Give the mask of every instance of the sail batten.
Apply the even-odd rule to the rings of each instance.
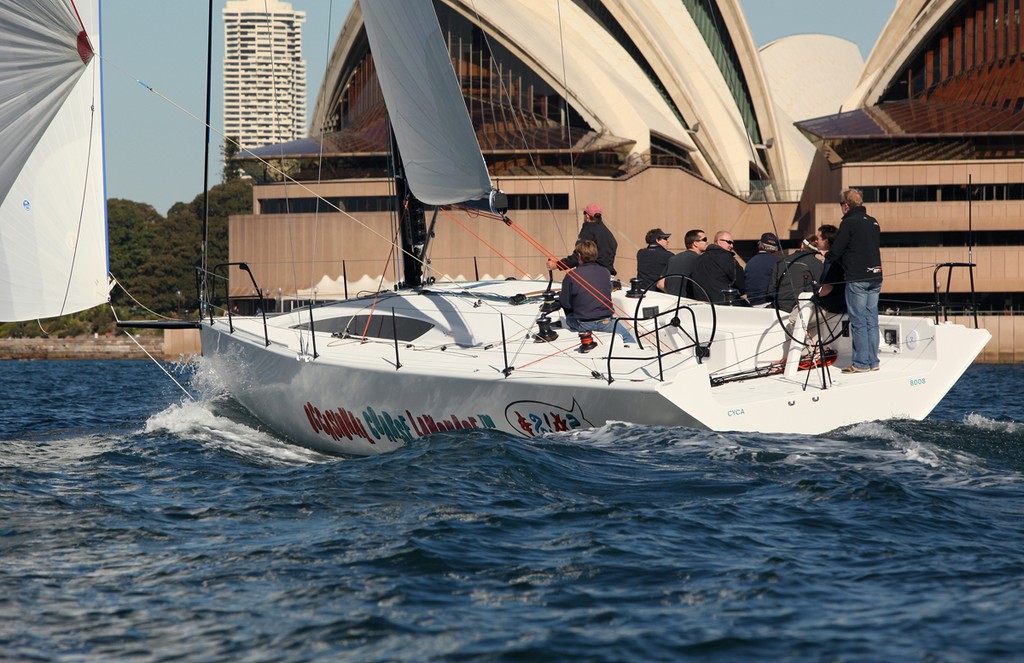
[[[0,162],[0,320],[7,321],[53,317],[89,308],[106,302],[109,294],[99,62],[93,55],[98,49],[99,0],[5,0],[0,5],[0,150],[4,157]]]
[[[451,204],[487,198],[492,186],[435,13],[430,0],[361,0],[360,5],[378,77],[398,144],[410,189],[420,201],[433,205]]]

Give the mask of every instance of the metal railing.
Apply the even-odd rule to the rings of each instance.
[[[972,262],[947,262],[938,264],[933,271],[933,287],[935,299],[935,324],[939,323],[940,312],[943,321],[947,321],[949,314],[949,299],[953,268],[966,268],[969,274],[971,307],[975,328],[979,328],[974,277],[974,271],[976,264]],[[948,270],[947,274],[945,292],[940,295],[938,274],[943,269]]]

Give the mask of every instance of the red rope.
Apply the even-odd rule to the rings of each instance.
[[[445,208],[441,208],[444,213],[464,230],[476,238],[496,255],[506,262],[523,275],[528,277],[532,276],[529,273],[520,267],[510,259],[504,255],[480,236],[472,231],[464,224],[460,221]],[[494,216],[489,214],[484,215],[481,216]]]
[[[375,308],[378,302],[384,277],[395,253],[396,248],[401,227],[401,220],[407,212],[407,208],[408,202],[402,211],[403,213],[399,219],[392,242],[390,251],[380,278],[367,320],[362,335],[363,343],[367,342],[366,340],[368,330],[375,312]]]

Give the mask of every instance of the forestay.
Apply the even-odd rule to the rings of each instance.
[[[362,0],[360,4],[378,76],[395,133],[410,189],[419,200],[430,205],[442,205],[486,198],[492,188],[489,176],[430,0]]]
[[[99,0],[2,0],[0,8],[0,201],[0,321],[23,320],[59,316],[105,303],[109,292],[104,188],[99,59],[93,56],[98,52]]]

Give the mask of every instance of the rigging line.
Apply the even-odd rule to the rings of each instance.
[[[316,179],[317,191],[322,190],[323,161],[324,151],[324,140],[326,132],[322,122],[319,131],[319,147],[317,163],[317,175]],[[331,43],[331,35],[333,19],[333,9],[334,1],[330,0],[328,10],[328,16],[325,45],[325,52],[330,53]],[[317,244],[315,239],[320,229],[320,205],[318,201],[315,207],[314,214],[314,222],[313,239],[311,244],[314,248]],[[328,77],[329,65],[324,70],[322,81],[322,89],[326,89]],[[298,281],[295,279],[297,297],[297,287]]]
[[[613,312],[617,309],[612,301],[597,290],[587,282],[579,277],[574,270],[569,269],[545,247],[538,241],[512,222],[510,220],[508,224],[516,232],[548,257],[554,258],[563,268],[566,278],[570,278],[577,282],[580,286],[602,303],[608,305]]]
[[[609,306],[610,310],[619,317],[632,318],[627,312],[619,308],[611,299],[606,297],[594,288],[587,282],[576,275],[574,270],[568,269],[565,272],[566,277],[572,279],[600,302]],[[535,248],[542,252],[545,257],[550,257],[556,260],[560,264],[564,264],[552,253],[537,240],[530,235],[523,229],[510,220],[506,223],[516,232]]]
[[[550,359],[559,355],[577,349],[578,345],[573,344],[561,349],[559,349],[554,352],[536,359],[527,363],[517,367],[517,369],[521,370]],[[594,339],[600,342],[599,338],[595,335]]]
[[[721,374],[722,372],[739,366],[745,361],[751,359],[757,360],[760,357],[767,352],[784,347],[786,341],[782,341],[772,346],[767,347],[759,351],[748,357],[738,358],[737,361],[731,364],[725,365],[716,370],[708,373],[712,376]],[[776,360],[765,359],[766,362],[773,362]],[[800,343],[800,345],[807,346],[807,343]]]
[[[150,360],[154,362],[193,402],[197,399],[186,390],[184,386],[157,360],[153,356],[136,338],[125,329],[123,329],[124,333],[148,356]]]
[[[568,122],[569,113],[568,104],[569,91],[567,77],[567,71],[565,51],[564,26],[561,9],[561,1],[557,0],[555,5],[558,18],[559,41],[560,47],[560,58],[562,69],[563,101],[565,105],[566,127],[569,145],[573,145],[571,126]],[[577,210],[581,205],[576,190],[575,157],[570,146],[570,179],[573,193],[572,198],[577,204]],[[637,244],[629,236],[614,230],[608,225],[608,230],[621,239],[623,238],[635,250],[639,248]],[[561,227],[556,224],[556,228],[564,247],[568,246],[561,232]]]
[[[177,319],[157,313],[140,302],[119,282],[117,278],[112,275],[109,276],[114,282],[128,298],[138,306],[148,313],[160,319],[169,320]],[[117,320],[116,312],[115,314],[115,320]]]
[[[270,70],[269,74],[271,97],[271,106],[275,115],[279,113],[276,91],[278,86],[277,79],[275,75],[276,69],[274,38],[274,22],[273,17],[269,10],[268,0],[264,0],[264,21],[266,29],[267,45],[270,55]],[[288,187],[284,187],[285,215],[289,220],[285,225],[288,238],[288,245],[291,257],[293,281],[296,285],[296,298],[298,295],[298,281],[295,258],[296,253],[292,214],[290,208],[291,195]],[[279,159],[280,164],[279,173],[285,173],[285,159],[283,143],[279,143],[280,153]],[[310,264],[309,283],[314,283],[315,259]],[[310,245],[316,246],[317,225],[315,221]],[[279,125],[275,123],[275,129],[274,133],[279,141],[281,137],[278,133]],[[290,116],[290,126],[293,126],[294,116]],[[302,337],[302,332],[299,328],[299,336]],[[256,38],[260,37],[257,30]]]
[[[280,176],[282,181],[294,185],[304,192],[309,194],[326,207],[350,220],[371,234],[394,246],[396,242],[335,204],[324,198],[316,191],[303,182],[295,179],[272,163],[261,157],[250,154],[257,162],[266,167],[275,175]],[[196,115],[145,82],[133,76],[117,64],[103,58],[104,64],[133,80],[141,86],[184,114],[215,132],[223,139],[228,138],[224,132],[204,121]],[[397,246],[403,253],[423,263],[423,259]]]
[[[78,220],[66,284],[64,295],[58,317],[64,316],[76,266],[78,249],[80,244],[84,219],[88,196],[90,170],[87,166],[81,189],[81,198],[78,215]],[[87,165],[92,161],[94,147],[93,143],[96,118],[96,102],[94,91],[90,106],[90,125],[88,146],[86,160]],[[99,68],[98,66],[92,71],[93,81],[92,90],[95,91],[96,78]],[[109,254],[107,260],[109,269]]]
[[[301,181],[295,179],[270,162],[256,155],[250,155],[260,164],[272,170],[273,174],[281,177],[283,181],[296,186],[302,191],[311,195],[324,205],[359,225],[373,235],[390,242],[389,238],[333,203],[319,195],[316,191]],[[223,132],[205,122],[193,113],[143,81],[133,77],[122,68],[104,58],[104,63],[123,74],[134,80],[144,88],[186,115],[217,133],[222,139],[227,137]]]
[[[766,192],[764,201],[768,212],[772,230],[778,239],[780,236],[772,208]],[[722,31],[718,21],[718,15],[715,9],[714,2],[707,12],[713,23],[716,34],[721,35]],[[751,152],[752,162],[755,166],[759,166],[758,157],[754,144],[753,139],[746,130],[748,146]],[[756,112],[753,108],[753,99],[751,99],[751,109],[754,115],[754,121],[759,131],[760,125]],[[765,149],[765,167],[771,169],[771,161]],[[769,170],[768,175],[773,176],[769,181],[773,183],[778,183],[774,177],[774,173]],[[782,149],[780,141],[776,141],[776,144]],[[748,188],[748,199],[749,199],[752,193]],[[742,76],[742,69],[738,73]],[[748,175],[748,186],[749,188],[749,173]]]
[[[561,12],[561,4],[560,0],[556,2],[556,10],[558,18],[558,22],[560,53],[562,70],[563,100],[565,105],[567,137],[571,147],[573,144],[571,126],[569,125],[568,100],[569,92],[568,88],[565,52],[564,30]],[[575,159],[570,146],[570,179],[573,193],[572,198],[577,203],[576,207],[579,208],[579,201],[576,189]],[[565,238],[561,236],[561,228],[556,224],[556,228],[563,243],[563,247],[568,248]]]
[[[515,127],[519,134],[534,173],[538,176],[542,175],[536,162],[518,112],[510,112]],[[566,245],[561,226],[557,222],[554,208],[554,204],[545,188],[544,181],[539,179],[535,182],[539,184],[547,206],[547,210],[553,220],[556,230],[564,246]],[[504,76],[499,75],[499,87],[503,97],[507,99],[510,111],[517,111],[517,106],[513,102],[511,95],[511,89],[505,86]],[[487,31],[481,27],[481,32],[493,65],[495,58]],[[571,128],[568,122],[568,102],[563,98],[566,108],[565,115],[570,147],[573,144]],[[471,2],[478,27],[484,25],[475,3]],[[570,180],[573,186],[575,199],[575,177],[573,173]],[[570,167],[572,170],[572,157],[570,148]],[[564,61],[563,63],[563,77],[564,75]]]
[[[475,233],[453,215],[446,208],[441,208],[445,215],[452,220],[468,233],[477,239],[496,255],[517,270],[523,275],[532,279],[532,275],[527,272],[503,254],[495,247],[490,244],[479,235]]]
[[[573,280],[585,290],[603,304],[608,305],[613,312],[616,310],[614,303],[586,281],[577,275],[574,270],[567,268],[559,259],[555,258],[564,269],[565,277]],[[549,250],[516,226],[510,223],[509,225],[536,248],[545,253],[547,257],[555,257]]]
[[[390,251],[378,284],[377,291],[374,296],[363,332],[362,336],[365,341],[369,327],[373,318],[376,306],[380,298],[381,288],[388,267],[394,255],[398,240],[398,234],[402,228],[400,223],[396,226],[395,237],[392,243],[392,247]],[[407,213],[407,204],[402,214]]]
[[[613,299],[606,297],[589,283],[577,275],[574,270],[569,269],[565,271],[566,278],[573,280],[598,301],[608,306],[612,314],[621,319],[634,322],[637,331],[642,329],[646,333],[652,331],[639,321],[634,321],[633,316],[616,305]],[[559,264],[563,264],[543,245],[510,220],[505,221],[516,232],[528,242],[548,257],[554,258]]]

